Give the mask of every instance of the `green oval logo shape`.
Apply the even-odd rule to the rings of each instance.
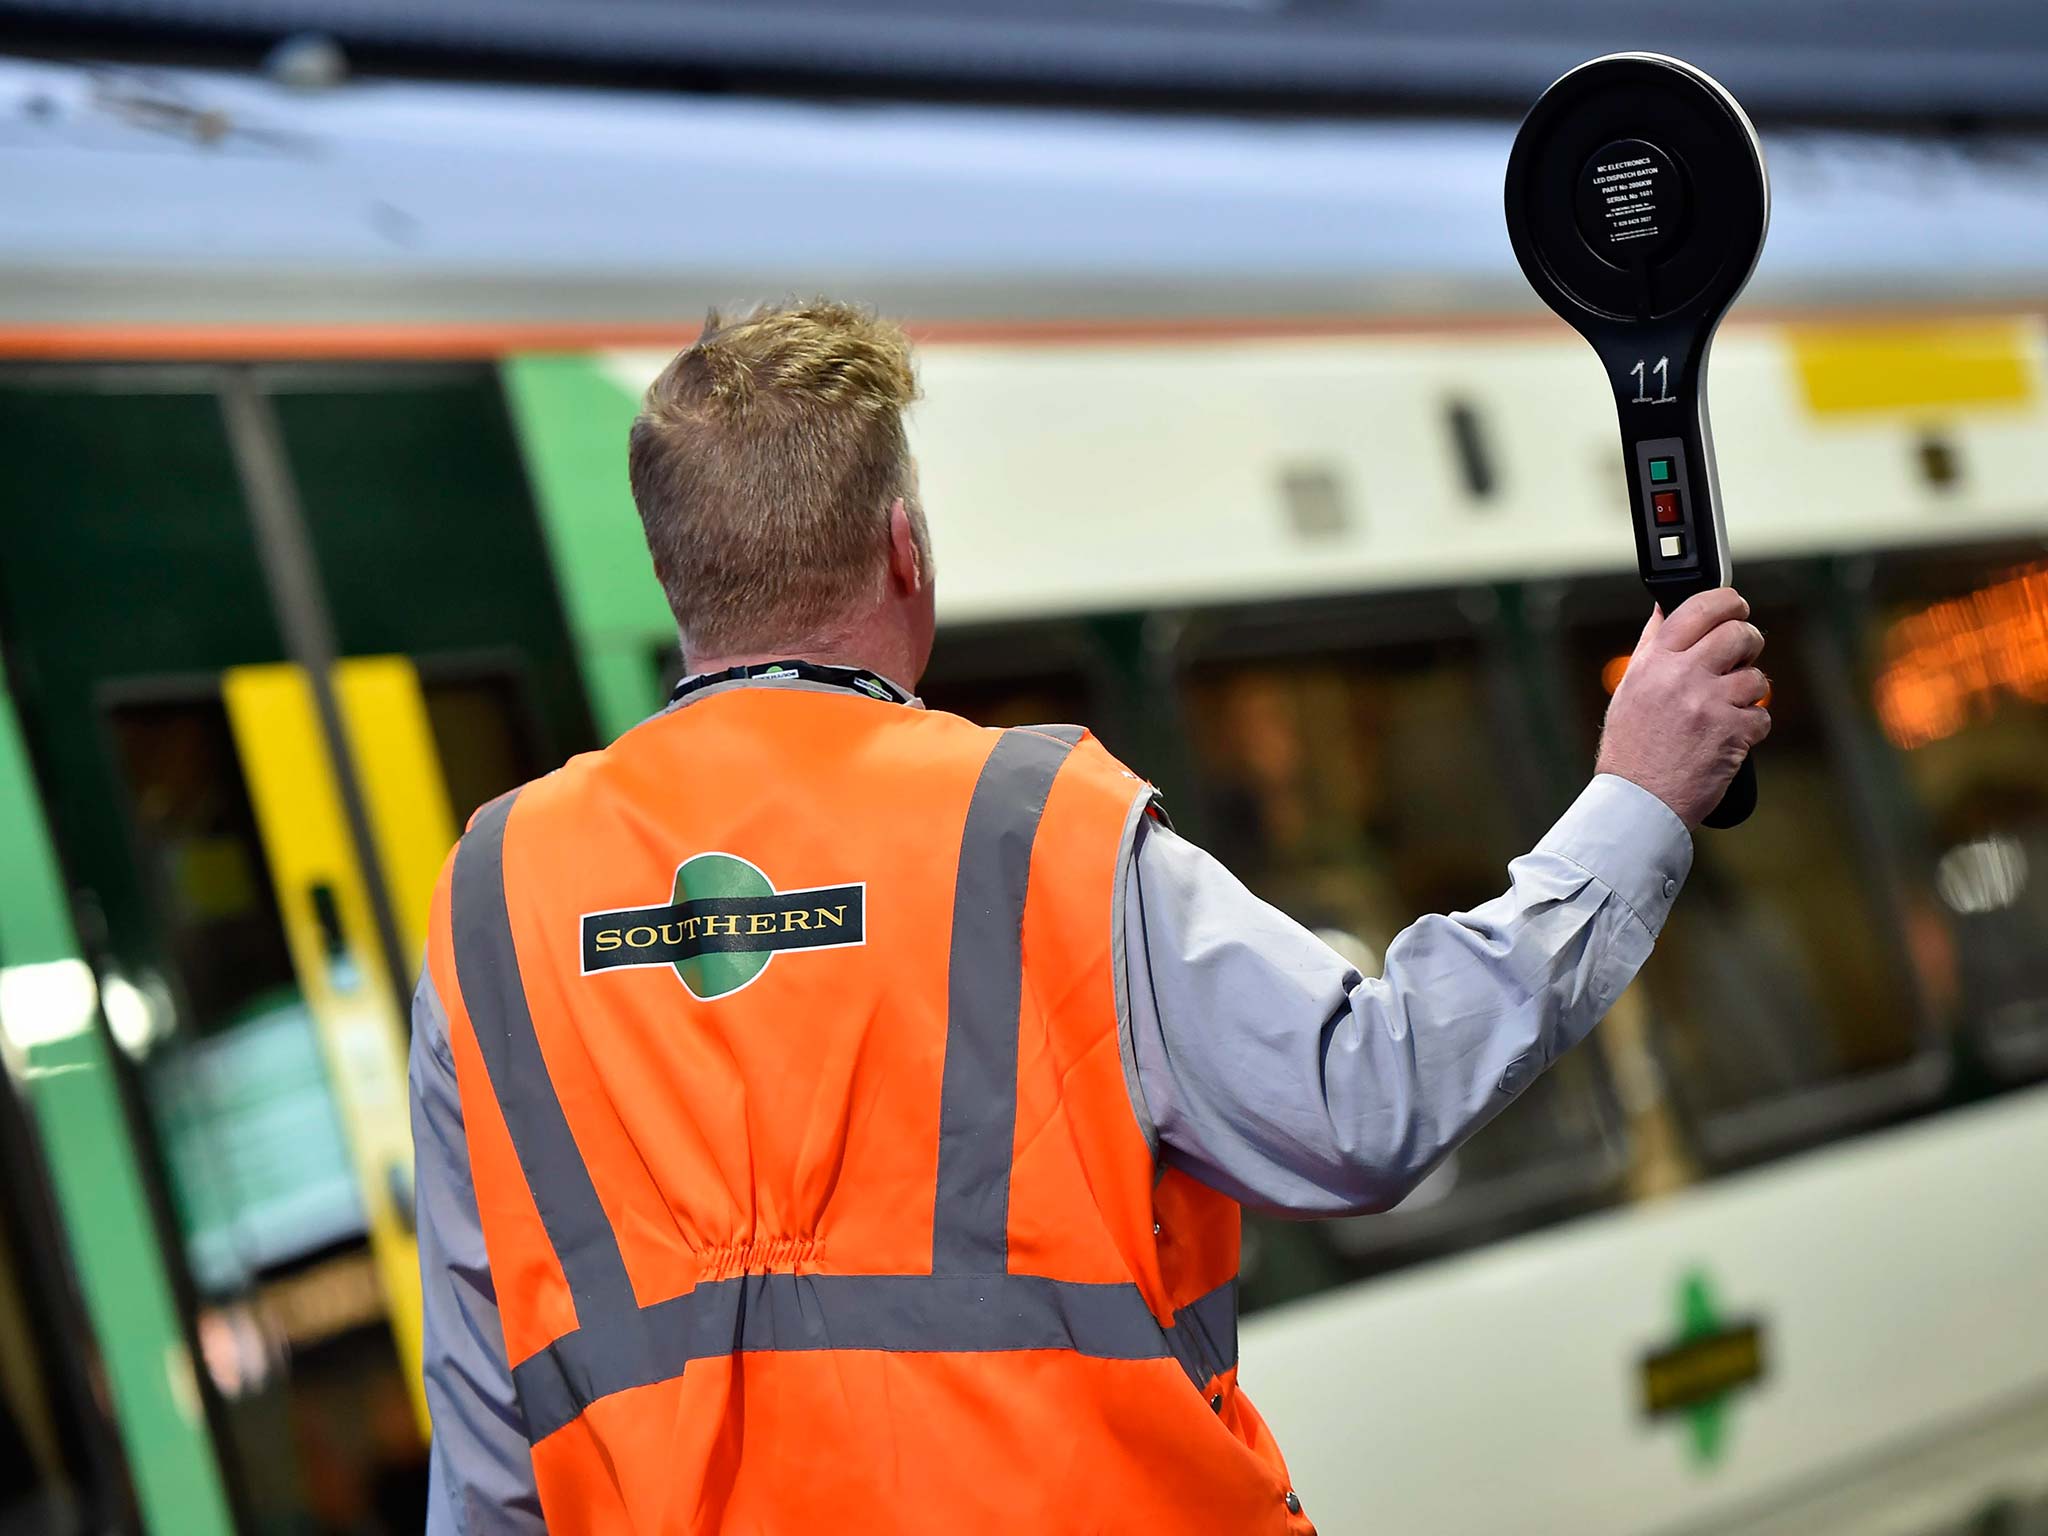
[[[689,902],[693,910],[702,910],[698,903],[721,903],[728,898],[771,897],[776,894],[770,880],[752,864],[726,853],[705,853],[686,860],[676,871],[671,901],[679,907]],[[674,971],[693,995],[705,1001],[734,992],[757,978],[774,954],[771,949],[707,949],[703,952],[675,962]],[[703,941],[707,946],[722,937],[751,938],[740,930],[750,927],[746,914],[726,914],[736,917],[730,935],[708,934]]]

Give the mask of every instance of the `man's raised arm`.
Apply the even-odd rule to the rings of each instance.
[[[1649,620],[1610,708],[1594,780],[1533,851],[1508,866],[1509,889],[1471,912],[1421,917],[1392,942],[1380,977],[1369,978],[1291,918],[1257,898],[1210,856],[1161,826],[1144,827],[1125,875],[1126,1049],[1137,1107],[1164,1160],[1252,1207],[1316,1216],[1387,1210],[1596,1024],[1647,958],[1692,862],[1689,829],[1712,809],[1748,750],[1768,732],[1767,681],[1754,665],[1763,643],[1737,593],[1719,588]]]

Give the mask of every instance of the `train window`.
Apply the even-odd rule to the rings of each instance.
[[[1311,926],[1348,933],[1375,959],[1415,912],[1468,906],[1497,892],[1499,871],[1518,850],[1481,682],[1469,645],[1384,651],[1367,659],[1329,656],[1206,664],[1190,677],[1186,705],[1198,759],[1205,769],[1212,847],[1248,884]]]
[[[1957,553],[1894,557],[1877,571],[1875,602],[1862,638],[1862,675],[1881,731],[1895,749],[1927,839],[1926,860],[1916,887],[1914,953],[1938,994],[1955,1005],[1989,1067],[2004,1078],[2048,1073],[2048,551],[2036,548],[2011,554]]]
[[[182,696],[118,700],[106,711],[122,776],[129,793],[142,876],[156,899],[167,957],[180,980],[194,1026],[203,1033],[220,1028],[251,1003],[296,984],[264,854],[224,704],[216,692],[200,683]]]
[[[1004,676],[938,678],[921,692],[928,707],[961,715],[980,724],[997,726],[1070,723],[1089,724],[1089,693],[1082,679],[1072,673],[1017,673]]]
[[[1258,893],[1325,937],[1369,975],[1378,973],[1393,937],[1421,914],[1471,908],[1504,890],[1507,864],[1539,835],[1521,768],[1529,758],[1496,670],[1475,631],[1438,610],[1421,638],[1382,631],[1341,640],[1317,619],[1202,641],[1184,675],[1182,693],[1200,789],[1185,826]],[[1591,1053],[1571,1054],[1390,1214],[1305,1229],[1260,1223],[1253,1234],[1257,1257],[1246,1276],[1247,1306],[1278,1300],[1599,1197],[1620,1174],[1623,1136],[1603,1071]]]
[[[989,726],[1071,723],[1088,726],[1115,750],[1128,733],[1108,705],[1098,654],[1085,627],[1074,624],[1047,624],[941,628],[919,693],[929,708],[947,711]]]
[[[116,701],[107,712],[129,798],[140,869],[159,911],[170,986],[196,1035],[171,1051],[155,1049],[174,1012],[168,997],[152,1001],[158,982],[124,977],[119,984],[138,1000],[126,1011],[137,1019],[123,1045],[142,1057],[193,1275],[207,1293],[230,1290],[256,1271],[362,1233],[362,1211],[309,1015],[300,993],[225,707],[210,688],[202,693]]]
[[[1850,701],[1840,687],[1840,656],[1798,583],[1811,573],[1766,573],[1744,580],[1754,619],[1767,633],[1773,731],[1759,762],[1765,786],[1753,819],[1737,830],[1695,834],[1693,873],[1643,975],[1659,1048],[1709,1161],[1738,1161],[1901,1110],[1940,1091],[1945,1071],[1898,940],[1898,917],[1858,765],[1835,726]],[[1575,704],[1590,744],[1640,631],[1641,594],[1589,595],[1567,642]]]
[[[514,666],[463,666],[428,663],[420,667],[421,687],[456,826],[464,826],[475,810],[502,793],[544,773],[551,765],[544,756],[541,732],[528,701],[521,671]]]

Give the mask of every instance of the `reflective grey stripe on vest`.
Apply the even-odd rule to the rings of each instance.
[[[1071,747],[1079,744],[1086,734],[1086,728],[1074,725],[1056,724],[1054,725],[1035,725],[1022,728],[1036,733],[1049,736],[1066,743]]]
[[[1064,1349],[1093,1358],[1123,1360],[1177,1359],[1198,1389],[1235,1362],[1235,1281],[1217,1289],[1178,1314],[1175,1327],[1161,1330],[1135,1284],[1091,1284],[1025,1276],[744,1274],[710,1283],[601,1325],[580,1327],[519,1364],[512,1372],[530,1440],[537,1442],[577,1418],[593,1402],[611,1393],[673,1379],[695,1361],[761,1351],[857,1350],[920,1353],[972,1353]],[[1223,1315],[1231,1353],[1228,1362],[1209,1359]]]
[[[933,1271],[944,1274],[1000,1274],[1006,1271],[1009,1188],[1014,1143],[1022,976],[1022,928],[1032,852],[1047,796],[1073,745],[1037,730],[1019,729],[1002,733],[977,779],[964,825],[954,900],[933,1244]]]
[[[1197,1387],[1204,1387],[1209,1380],[1228,1371],[1237,1364],[1238,1282],[1234,1277],[1175,1313],[1172,1327],[1166,1331],[1167,1346]]]
[[[1198,1388],[1236,1363],[1236,1288],[1234,1280],[1184,1308],[1162,1329],[1135,1284],[1070,1282],[1007,1273],[1008,1196],[1015,1121],[1022,974],[1021,933],[1032,846],[1051,786],[1073,745],[1065,727],[1005,731],[985,764],[969,804],[956,887],[931,1274],[897,1275],[741,1275],[642,1308],[637,1305],[620,1251],[546,1070],[520,978],[503,885],[503,844],[511,795],[480,813],[457,853],[452,895],[455,956],[461,993],[523,1172],[576,1302],[578,1327],[513,1369],[530,1440],[551,1435],[604,1396],[678,1376],[695,1360],[760,1350],[1002,1351],[1064,1349],[1104,1359],[1175,1359]]]
[[[480,812],[459,846],[452,879],[451,926],[458,982],[486,1070],[539,1215],[571,1290],[579,1323],[637,1307],[621,1251],[564,1114],[541,1052],[519,971],[507,907],[502,864],[506,823],[518,791],[493,801]]]

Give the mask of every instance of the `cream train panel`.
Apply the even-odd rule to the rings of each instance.
[[[1804,1536],[1920,1536],[2002,1494],[2042,1497],[2048,1477],[2040,1444],[1999,1447],[1999,1430],[2048,1397],[2048,1327],[2041,1315],[2048,1235],[2038,1171],[2048,1164],[2048,1087],[1896,1130],[1841,1142],[1803,1156],[1258,1315],[1244,1327],[1241,1380],[1274,1428],[1309,1513],[1325,1536],[1389,1532],[1599,1536],[1747,1529],[1747,1519],[1834,1484],[1838,1521],[1804,1525]],[[1681,1337],[1687,1287],[1698,1286],[1723,1326],[1759,1324],[1765,1374],[1728,1394],[1712,1437],[1685,1411],[1652,1422],[1643,1412],[1643,1357]],[[1889,1463],[1961,1429],[1990,1448],[1943,1481],[1950,1508],[1925,1509],[1931,1478],[1909,1478],[1916,1500],[1888,1513],[1854,1497],[1855,1485],[1880,1482]]]
[[[1574,335],[1547,327],[1382,337],[1128,344],[929,344],[921,350],[925,394],[912,424],[943,565],[942,616],[950,623],[1632,568],[1628,511],[1603,378]],[[2030,318],[1994,323],[2028,380],[2018,399],[1818,411],[1809,406],[1795,334],[1780,326],[1731,324],[1716,349],[1710,395],[1735,568],[1762,557],[1987,537],[2048,527],[2048,407],[2042,326]],[[1455,402],[1472,409],[1497,479],[1492,496],[1476,497],[1467,486],[1447,413]],[[636,395],[663,359],[639,351],[607,354],[605,372]],[[1921,472],[1920,443],[1936,431],[1962,471],[1952,485],[1935,485]],[[1940,349],[1940,323],[1894,348],[1887,366],[1912,369],[1915,347]]]

